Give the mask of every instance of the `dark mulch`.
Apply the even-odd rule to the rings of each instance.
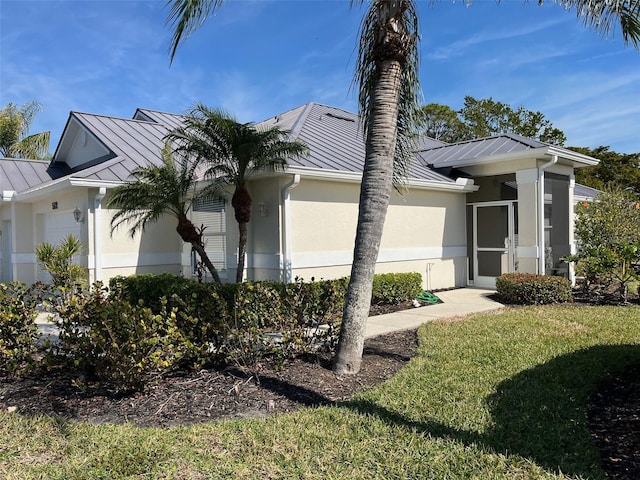
[[[336,376],[331,369],[331,358],[327,355],[313,355],[287,362],[281,370],[264,365],[259,369],[259,383],[251,376],[238,370],[213,371],[207,370],[160,379],[147,387],[144,391],[127,395],[119,394],[105,385],[97,385],[92,388],[80,387],[69,374],[62,371],[54,371],[37,378],[0,381],[0,410],[16,407],[16,412],[24,415],[39,414],[56,415],[71,419],[97,423],[117,423],[130,422],[142,426],[165,426],[190,424],[220,419],[264,417],[273,413],[290,412],[307,406],[326,405],[341,401],[390,378],[410,360],[417,346],[416,330],[408,330],[366,340],[361,371],[356,376]]]
[[[588,418],[590,430],[596,446],[601,453],[602,465],[609,478],[621,480],[635,480],[640,479],[640,365],[636,365],[602,383],[593,398]]]

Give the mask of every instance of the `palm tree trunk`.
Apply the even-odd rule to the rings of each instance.
[[[240,284],[243,280],[243,277],[245,265],[246,250],[248,234],[247,236],[247,222],[238,222],[239,230],[238,258],[238,263],[236,275],[236,282]]]
[[[211,274],[216,283],[221,283],[217,270],[210,260],[204,248],[202,237],[202,233],[198,231],[191,221],[185,216],[178,216],[178,224],[176,228],[177,232],[185,243],[190,243],[201,259]]]
[[[213,277],[214,281],[217,283],[222,283],[219,276],[217,270],[210,260],[201,242],[196,241],[192,241],[191,244],[194,249],[198,254],[205,265]]]
[[[351,275],[346,297],[338,347],[332,370],[338,374],[356,374],[360,369],[366,326],[371,300],[373,278],[387,210],[393,185],[393,166],[396,143],[396,131],[398,104],[400,95],[402,66],[398,60],[382,60],[379,64],[379,74],[378,81],[372,92],[371,101],[371,115],[367,134],[365,163],[361,187],[357,231]]]

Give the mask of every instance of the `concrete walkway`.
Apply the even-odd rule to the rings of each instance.
[[[424,323],[440,318],[448,318],[480,312],[494,311],[502,308],[503,305],[488,298],[496,291],[477,288],[461,288],[440,292],[436,292],[436,296],[441,299],[442,303],[420,307],[413,309],[369,317],[367,323],[365,338],[373,337],[395,331],[417,328]]]

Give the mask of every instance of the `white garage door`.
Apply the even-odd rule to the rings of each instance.
[[[44,224],[44,241],[54,245],[58,244],[70,234],[80,238],[80,228],[81,224],[76,222],[72,212],[61,212],[59,213],[53,213],[45,215]]]
[[[65,212],[46,214],[44,218],[44,231],[43,240],[55,246],[61,243],[68,235],[73,235],[80,239],[80,229],[82,224],[76,222],[71,211]],[[40,266],[38,266],[38,279],[45,282],[49,282],[50,278],[49,274],[41,270]],[[78,262],[79,260],[76,256],[73,261]]]

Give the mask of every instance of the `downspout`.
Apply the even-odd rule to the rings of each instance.
[[[545,257],[544,212],[544,199],[545,195],[544,182],[544,171],[558,162],[558,156],[553,154],[552,159],[538,168],[538,191],[539,195],[538,204],[538,223],[539,227],[538,230],[539,259],[538,269],[540,275],[545,275]]]
[[[102,280],[102,236],[101,219],[102,201],[106,194],[106,187],[100,187],[99,191],[94,200],[94,223],[93,227],[94,233],[94,281],[97,282]]]
[[[300,174],[294,174],[292,180],[283,189],[283,218],[282,233],[283,237],[282,246],[283,250],[281,267],[284,271],[284,276],[283,280],[288,283],[292,282],[291,253],[292,249],[291,240],[291,222],[290,201],[291,191],[299,185],[301,178]]]

